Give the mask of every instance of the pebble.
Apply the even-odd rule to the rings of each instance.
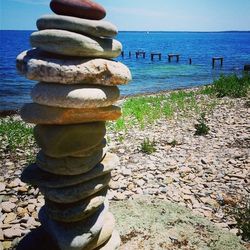
[[[16,206],[16,204],[12,202],[2,202],[1,205],[2,210],[5,212],[7,212],[7,213],[12,211]]]

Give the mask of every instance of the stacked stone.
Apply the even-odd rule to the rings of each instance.
[[[118,119],[121,114],[120,108],[113,105],[119,97],[119,90],[117,85],[125,84],[131,80],[130,70],[124,65],[110,59],[117,57],[121,53],[122,45],[113,38],[117,33],[116,27],[111,23],[101,20],[105,17],[106,13],[103,7],[89,0],[52,0],[50,5],[52,10],[59,15],[47,15],[40,18],[37,22],[38,31],[33,33],[30,38],[33,49],[22,53],[17,58],[17,69],[29,79],[39,81],[33,89],[31,94],[33,102],[24,106],[21,111],[22,119],[27,122],[36,124],[34,134],[36,140],[41,149],[37,156],[36,163],[29,166],[22,172],[22,180],[38,187],[45,197],[45,205],[40,211],[39,216],[42,226],[52,237],[61,250],[96,249],[108,250],[117,249],[120,243],[119,235],[115,229],[115,222],[113,216],[108,210],[108,202],[106,197],[108,186],[111,176],[111,170],[119,164],[119,160],[116,155],[106,152],[105,127],[105,121]]]

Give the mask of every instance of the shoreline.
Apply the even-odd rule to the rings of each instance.
[[[200,86],[196,86],[184,88],[179,88],[168,90],[162,90],[154,92],[149,92],[136,94],[126,95],[121,95],[118,100],[117,103],[119,106],[119,103],[130,98],[143,97],[143,96],[148,97],[146,96],[151,96],[155,95],[155,96],[159,95],[163,95],[168,94],[172,92],[183,91],[196,91],[203,88],[203,87],[211,85],[211,83],[209,84],[205,84]],[[20,109],[10,109],[8,110],[0,110],[0,118],[5,118],[9,116],[19,115]]]

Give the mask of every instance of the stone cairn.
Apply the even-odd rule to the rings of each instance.
[[[38,31],[32,33],[30,39],[33,49],[21,53],[17,58],[17,70],[30,80],[39,81],[32,90],[31,95],[33,102],[24,106],[21,111],[21,116],[24,121],[35,124],[34,135],[37,143],[41,149],[36,158],[36,162],[25,169],[22,174],[22,181],[38,187],[45,198],[45,204],[39,212],[41,226],[60,250],[87,250],[96,249],[109,250],[118,249],[120,242],[119,234],[115,229],[115,221],[113,216],[108,210],[107,191],[109,182],[111,178],[111,170],[119,164],[119,160],[116,154],[107,153],[105,135],[106,131],[105,121],[118,119],[121,114],[120,108],[112,105],[119,99],[119,90],[117,85],[128,83],[131,79],[131,74],[128,68],[124,65],[111,59],[119,56],[123,47],[114,37],[117,33],[117,29],[113,24],[102,20],[106,14],[105,9],[98,4],[88,0],[52,0],[49,7],[58,15],[46,15],[37,20]]]

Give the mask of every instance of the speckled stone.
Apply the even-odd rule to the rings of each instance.
[[[93,122],[102,121],[110,121],[117,120],[121,115],[121,108],[116,106],[103,107],[90,109],[81,108],[81,109],[68,108],[52,107],[38,104],[34,103],[26,104],[22,107],[20,114],[22,119],[28,123],[53,125],[51,124],[59,125],[76,124]]]
[[[118,31],[116,26],[111,23],[107,21],[98,21],[85,19],[74,17],[58,15],[45,15],[43,16],[37,20],[37,26],[38,30],[53,29],[65,30],[74,32],[82,34],[85,34],[96,37],[109,37],[111,38],[117,35]]]
[[[50,7],[53,12],[59,15],[72,16],[82,18],[97,20],[103,19],[106,15],[106,11],[105,10],[101,5],[89,0],[52,0],[50,4]]]
[[[68,56],[82,57],[99,58],[115,58],[119,56],[122,50],[122,46],[120,42],[114,39],[104,38],[100,38],[88,37],[81,34],[74,33],[69,31],[54,29],[44,30],[35,32],[31,34],[30,41],[32,47],[36,47],[42,50],[52,53]]]
[[[36,163],[38,167],[47,172],[57,175],[80,175],[87,172],[92,170],[100,161],[102,161],[107,151],[107,147],[96,151],[93,151],[89,156],[83,157],[68,157],[56,158],[45,155],[41,150],[38,154],[36,158]]]
[[[57,221],[68,222],[74,222],[85,219],[86,218],[96,212],[96,210],[100,208],[103,204],[106,198],[107,190],[108,189],[106,189],[102,191],[97,193],[92,196],[80,201],[73,203],[66,204],[60,203],[56,203],[49,200],[45,200],[45,209],[49,217]]]
[[[91,152],[95,151],[104,147],[103,140],[106,132],[105,123],[103,122],[95,122],[93,123],[89,123],[73,125],[36,125],[34,129],[34,136],[38,145],[46,155],[57,158],[71,156],[87,156],[91,154]]]
[[[20,74],[31,80],[45,82],[49,82],[65,84],[93,84],[110,86],[124,84],[128,83],[132,78],[130,70],[122,63],[110,60],[97,58],[95,59],[67,58],[42,51],[38,49],[34,49],[23,52],[17,56],[16,63],[17,68]]]
[[[102,162],[98,163],[93,169],[86,173],[79,175],[66,175],[57,175],[41,170],[36,164],[32,164],[25,168],[21,175],[21,179],[23,182],[28,183],[34,186],[43,187],[58,188],[70,186],[79,184],[90,180],[106,174],[112,171],[112,169],[119,165],[119,158],[115,154],[107,153]]]
[[[107,188],[109,182],[111,178],[111,174],[109,173],[102,176],[80,184],[68,187],[60,188],[52,188],[40,187],[41,192],[45,197],[47,199],[57,203],[64,203],[62,204],[76,202],[84,199],[106,188]]]
[[[118,100],[120,93],[119,88],[115,86],[86,85],[65,85],[53,83],[39,83],[34,86],[31,92],[31,96],[34,102],[39,104],[44,105],[55,107],[68,108],[76,108],[74,109],[83,108],[89,109],[93,108],[106,107],[111,105]]]

